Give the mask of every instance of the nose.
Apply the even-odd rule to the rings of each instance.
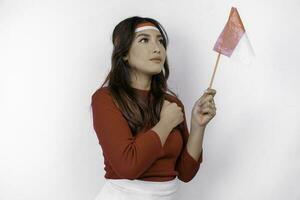
[[[160,46],[158,43],[160,42],[152,41],[150,46],[148,47],[153,48],[153,53],[159,53],[160,54],[161,53]]]
[[[160,50],[158,46],[157,45],[153,51],[154,53],[157,52],[155,53],[160,53]]]

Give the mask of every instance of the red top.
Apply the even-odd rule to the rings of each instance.
[[[188,152],[186,146],[189,136],[189,132],[187,127],[185,114],[183,124],[184,130],[182,133],[177,127],[172,130],[163,146],[157,133],[151,129],[139,131],[134,137],[126,120],[119,109],[114,103],[107,87],[102,87],[95,92],[92,96],[93,126],[102,149],[104,160],[104,170],[106,171],[105,178],[110,179],[137,179],[147,181],[168,181],[174,179],[177,175],[179,180],[186,182],[190,181],[196,174],[202,161],[203,149],[197,162]],[[184,107],[181,101],[174,96],[167,94],[166,99],[171,102],[175,102],[181,107],[184,113]],[[134,88],[141,98],[148,98],[149,91]]]

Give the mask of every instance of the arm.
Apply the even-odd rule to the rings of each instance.
[[[198,171],[203,158],[203,150],[202,148],[203,134],[199,134],[199,132],[204,133],[204,129],[200,129],[195,126],[191,126],[191,134],[189,134],[188,128],[187,126],[185,113],[184,109],[184,105],[179,101],[179,103],[182,108],[184,115],[183,130],[182,134],[183,138],[183,148],[181,153],[176,163],[176,171],[178,171],[178,177],[181,181],[185,182],[189,182],[195,176]]]
[[[162,119],[152,128],[153,132],[154,130],[159,136],[163,147],[165,143],[167,139],[167,138],[172,130],[174,128],[167,123],[165,123]]]
[[[101,89],[100,88],[92,97],[93,125],[103,152],[103,153],[108,160],[112,168],[119,177],[127,179],[136,179],[152,165],[163,153],[163,147],[161,143],[160,138],[156,132],[150,129],[147,133],[140,134],[133,138],[133,136],[128,123],[114,103],[108,91]]]
[[[200,127],[196,125],[192,124],[192,121],[191,124],[191,130],[187,144],[187,149],[188,153],[192,156],[194,160],[199,160],[200,157],[202,152],[203,138],[205,130],[205,127]]]

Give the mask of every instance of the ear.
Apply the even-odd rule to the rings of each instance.
[[[128,60],[128,56],[127,55],[123,57],[124,62],[125,61]]]

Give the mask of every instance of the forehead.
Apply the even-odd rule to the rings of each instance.
[[[143,36],[150,37],[152,37],[161,38],[162,36],[160,32],[156,30],[150,29],[141,31],[135,33],[135,38]]]

